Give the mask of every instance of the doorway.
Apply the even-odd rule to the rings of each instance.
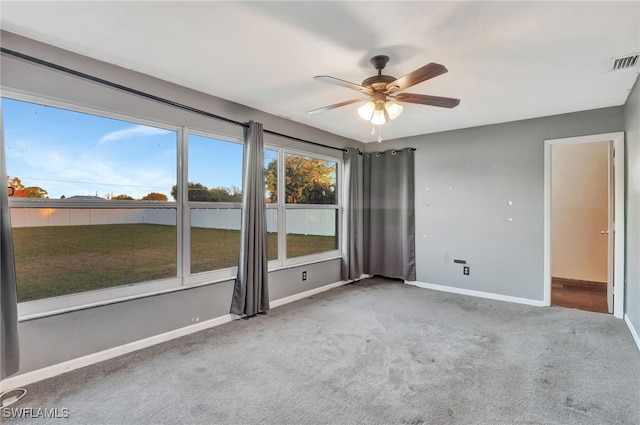
[[[624,142],[623,133],[603,134],[545,141],[545,283],[544,304],[579,308],[587,310],[613,313],[616,317],[623,318],[624,284],[623,280],[624,262]]]
[[[612,313],[612,303],[608,302],[609,288],[609,234],[611,217],[610,210],[610,172],[611,140],[591,143],[559,144],[551,146],[551,305],[573,308],[603,313]]]

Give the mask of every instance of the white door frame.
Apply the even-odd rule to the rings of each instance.
[[[586,143],[608,141],[612,141],[614,150],[614,194],[615,203],[614,226],[613,230],[615,235],[614,250],[614,281],[614,302],[613,315],[621,320],[624,316],[624,280],[625,260],[624,256],[625,250],[625,212],[624,189],[625,180],[624,161],[624,132],[617,132],[565,138],[544,140],[544,288],[543,303],[546,307],[551,305],[551,179],[551,149],[553,145]]]

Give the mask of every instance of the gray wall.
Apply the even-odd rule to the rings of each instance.
[[[306,291],[320,287],[333,282],[338,282],[341,280],[340,271],[340,259],[303,265],[296,267],[279,270],[269,273],[269,295],[271,301],[277,300]],[[307,271],[307,280],[302,282],[302,272]]]
[[[640,77],[638,78],[625,106],[625,128],[626,132],[627,178],[626,187],[627,195],[626,228],[626,282],[625,311],[637,332],[640,332]]]
[[[21,366],[19,373],[24,373],[194,324],[194,317],[202,321],[228,314],[232,295],[233,282],[228,281],[84,310],[20,322]],[[361,143],[227,101],[108,64],[97,61],[2,31],[1,36],[2,46],[26,54],[216,114],[242,122],[253,120],[263,123],[266,129],[337,147],[364,147]],[[197,130],[241,137],[242,128],[156,103],[3,56],[0,60],[2,88],[129,116],[175,125],[183,125]],[[340,281],[340,260],[331,260],[273,272],[269,276],[269,288],[271,301]],[[265,142],[278,146],[290,147],[316,153],[341,156],[340,152],[265,134]],[[308,271],[308,280],[303,282],[301,276],[303,270]]]
[[[541,301],[544,289],[543,269],[544,181],[544,140],[618,131],[624,130],[623,107],[609,108],[432,134],[366,145],[367,151],[404,147],[416,147],[416,253],[417,281]],[[462,266],[452,263],[454,259],[465,259],[470,267],[470,276],[462,276]]]
[[[27,321],[20,322],[21,364],[20,373],[24,373],[167,332],[228,314],[233,292],[233,280],[134,300]],[[336,259],[277,271],[269,273],[270,300],[274,301],[335,282],[340,281],[340,260]],[[302,281],[302,271],[307,271],[307,281]]]

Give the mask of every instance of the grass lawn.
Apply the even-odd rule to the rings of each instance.
[[[176,228],[172,226],[145,224],[112,224],[107,225],[52,226],[44,227],[22,227],[13,229],[18,283],[18,297],[21,302],[177,276],[176,247]],[[237,266],[240,237],[240,231],[217,229],[191,228],[191,267],[192,273]],[[287,235],[288,257],[295,257],[335,249],[335,238],[330,236]],[[268,236],[268,256],[270,260],[277,258],[277,234],[271,232]]]
[[[236,230],[215,229],[207,228],[191,227],[191,272],[195,273],[237,266],[238,264],[240,237],[240,232]],[[268,233],[267,238],[267,245],[268,259],[273,260],[277,259],[278,249],[277,233]]]

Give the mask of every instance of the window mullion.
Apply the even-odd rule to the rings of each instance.
[[[181,218],[180,225],[179,252],[181,259],[180,263],[182,282],[184,286],[190,273],[191,255],[190,249],[191,241],[190,233],[191,227],[191,210],[188,199],[188,129],[183,127],[180,137],[179,156],[180,160],[179,167],[179,173],[177,187],[177,191],[178,201],[180,205]]]
[[[278,149],[278,171],[277,175],[278,181],[278,239],[278,256],[282,264],[285,264],[286,258],[286,213],[285,204],[286,200],[285,181],[285,160],[284,149]]]

